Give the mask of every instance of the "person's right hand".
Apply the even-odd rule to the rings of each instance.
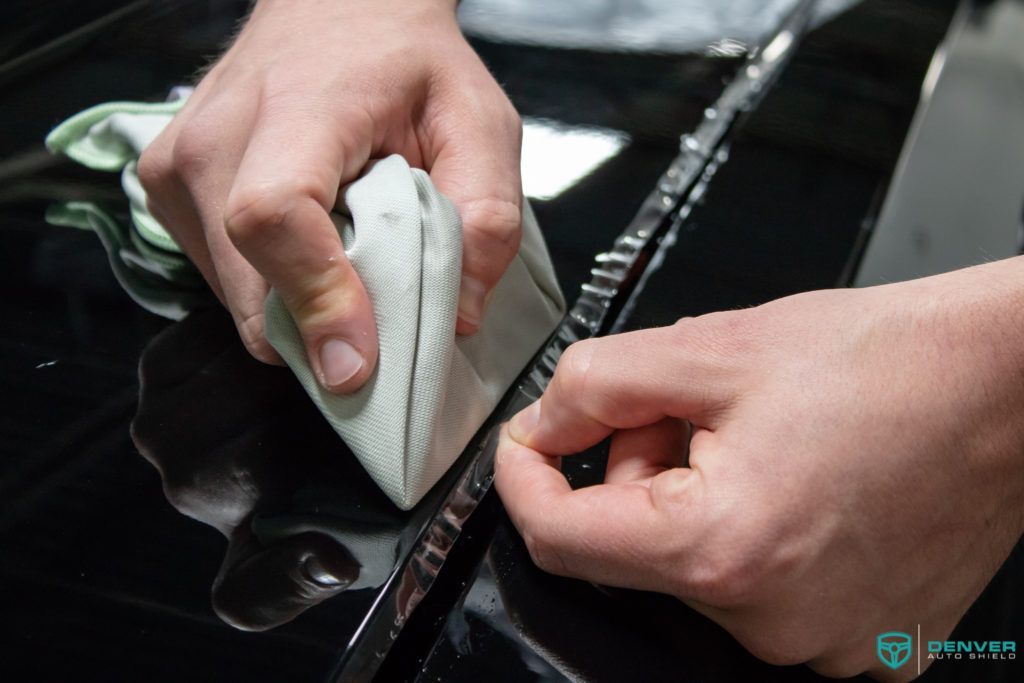
[[[457,333],[470,334],[478,330],[488,295],[519,248],[521,193],[519,170],[520,122],[509,101],[457,29],[452,0],[261,0],[234,44],[202,80],[187,104],[141,157],[138,170],[154,216],[171,232],[230,311],[244,343],[254,356],[268,362],[280,362],[264,336],[263,301],[271,285],[280,292],[302,335],[311,366],[323,387],[343,394],[357,389],[372,375],[379,346],[371,304],[330,219],[340,186],[355,179],[370,159],[396,153],[429,172],[438,189],[455,203],[464,225],[463,267]]]
[[[754,308],[685,319],[674,325],[579,342],[564,353],[543,398],[512,419],[496,456],[495,485],[537,565],[551,572],[617,586],[668,592],[719,623],[755,655],[776,665],[806,662],[825,675],[850,676],[866,671],[885,680],[909,680],[918,672],[916,660],[893,672],[875,653],[877,635],[896,630],[927,641],[944,641],[1014,547],[1024,530],[1024,327],[1018,315],[1024,298],[1024,256],[925,279],[880,287],[803,293]],[[558,468],[558,457],[578,452],[612,436],[604,484],[573,490]],[[922,669],[933,662],[920,641]]]

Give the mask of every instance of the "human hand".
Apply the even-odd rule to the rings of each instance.
[[[186,105],[141,157],[138,170],[154,216],[171,232],[230,311],[243,341],[254,356],[267,362],[281,362],[263,335],[263,302],[270,285],[277,289],[298,324],[312,367],[322,385],[340,394],[356,390],[371,376],[379,348],[371,304],[328,215],[342,185],[355,179],[369,159],[396,153],[429,172],[435,184],[457,207],[464,223],[463,272],[456,332],[469,335],[478,329],[488,295],[519,248],[521,198],[519,169],[520,123],[513,107],[458,30],[452,0],[260,0],[234,44],[201,81]]]
[[[944,640],[1011,551],[1024,529],[1024,428],[1022,366],[1022,259],[1014,259],[923,280],[868,289],[810,292],[751,309],[685,319],[675,325],[578,343],[565,352],[544,397],[511,420],[497,455],[495,484],[534,561],[546,571],[612,585],[670,593],[719,623],[756,656],[774,664],[806,663],[824,675],[849,676],[863,672],[892,681],[916,676],[916,664],[889,671],[875,656],[875,636],[892,629],[920,635],[923,640]],[[573,491],[558,469],[558,458],[591,446],[612,435],[605,484]],[[687,455],[687,422],[693,425]]]

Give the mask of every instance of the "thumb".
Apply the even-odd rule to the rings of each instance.
[[[694,592],[684,581],[689,576],[698,576],[699,567],[706,559],[699,545],[702,527],[700,505],[705,485],[700,471],[677,467],[665,470],[646,481],[620,481],[573,490],[553,459],[517,443],[503,433],[496,455],[494,484],[511,520],[521,534],[535,564],[548,572],[615,586],[685,595]],[[681,516],[692,522],[681,528],[678,521]]]
[[[363,284],[346,256],[336,228],[329,215],[341,183],[352,181],[367,161],[372,125],[366,119],[343,112],[328,120],[319,111],[270,112],[257,123],[234,182],[227,204],[226,226],[229,237],[241,253],[280,294],[302,336],[310,364],[322,387],[336,393],[348,393],[362,386],[374,370],[378,353],[378,341],[372,306]]]
[[[309,608],[347,589],[359,576],[360,567],[343,546],[323,534],[310,532],[300,534],[273,545],[263,546],[248,529],[239,528],[229,542],[229,547],[211,592],[214,610],[221,619],[237,628],[248,631],[263,631],[290,621]]]
[[[567,349],[560,359],[551,382],[541,399],[517,414],[509,424],[509,435],[521,444],[548,455],[565,455],[579,452],[598,443],[616,430],[643,427],[669,417],[686,420],[699,427],[713,428],[736,394],[736,372],[729,360],[709,349],[701,318],[683,320],[671,327],[657,328],[578,342]]]

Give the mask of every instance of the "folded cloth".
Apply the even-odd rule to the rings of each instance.
[[[342,192],[333,218],[349,257],[373,304],[380,346],[377,369],[368,382],[356,393],[339,397],[320,388],[309,365],[299,332],[278,294],[272,290],[265,303],[266,335],[326,418],[389,498],[402,509],[410,509],[443,476],[499,401],[502,395],[561,319],[566,309],[540,229],[525,199],[520,250],[496,287],[478,333],[464,338],[455,334],[461,265],[461,221],[453,205],[435,189],[426,172],[412,168],[396,154],[372,165],[366,174]],[[129,197],[133,224],[143,240],[162,249],[180,251],[167,231],[148,213],[134,163],[185,100],[154,104],[110,103],[89,109],[60,124],[47,138],[47,146],[96,170],[122,170],[122,184]]]
[[[49,224],[90,230],[96,233],[107,253],[112,272],[120,285],[136,303],[152,313],[174,320],[182,320],[190,310],[214,300],[197,269],[183,254],[154,246],[141,238],[139,232],[96,203],[87,201],[72,201],[51,205],[46,212],[45,219]]]

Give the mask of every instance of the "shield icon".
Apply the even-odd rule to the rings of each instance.
[[[891,669],[896,670],[907,662],[911,656],[912,642],[912,635],[902,632],[892,631],[879,634],[876,641],[876,651],[880,661]]]

